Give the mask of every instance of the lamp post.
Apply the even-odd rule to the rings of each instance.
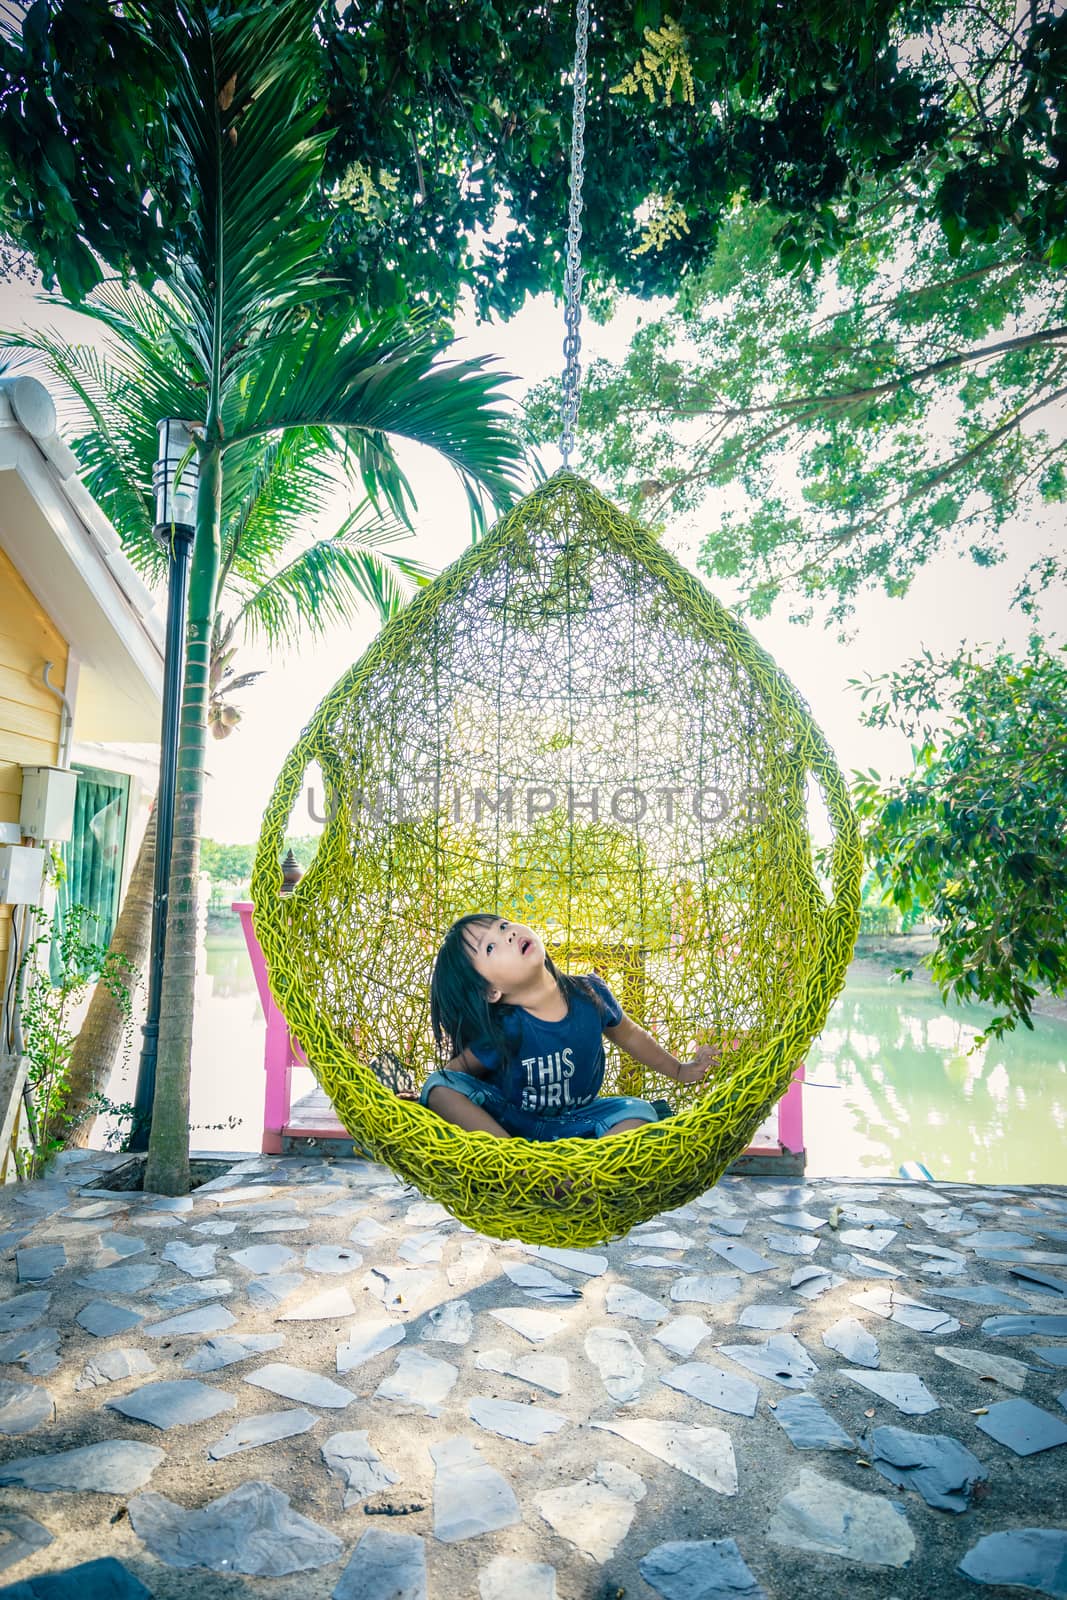
[[[167,618],[162,709],[160,772],[156,808],[156,846],[153,906],[146,1013],[136,1087],[130,1150],[147,1151],[154,1098],[175,802],[177,761],[184,666],[189,567],[195,531],[199,462],[189,424],[176,419],[164,419],[158,423],[159,443],[152,481],[155,499],[154,536],[169,555]]]

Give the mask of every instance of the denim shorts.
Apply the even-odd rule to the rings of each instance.
[[[639,1118],[649,1122],[658,1122],[659,1114],[650,1102],[638,1098],[622,1096],[596,1098],[587,1105],[549,1115],[538,1115],[518,1108],[505,1099],[500,1090],[489,1081],[456,1071],[432,1072],[425,1081],[420,1096],[421,1103],[426,1107],[430,1093],[435,1086],[448,1087],[463,1095],[497,1121],[510,1135],[532,1141],[549,1141],[574,1137],[599,1138],[621,1121]]]

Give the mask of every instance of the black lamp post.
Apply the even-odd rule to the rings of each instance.
[[[181,420],[165,419],[158,424],[159,442],[153,477],[155,500],[154,535],[169,555],[168,600],[162,708],[160,773],[156,806],[156,844],[153,910],[146,1012],[135,1096],[133,1124],[129,1147],[135,1153],[147,1150],[153,1109],[168,904],[182,690],[184,678],[189,562],[194,539],[199,463],[189,426]]]

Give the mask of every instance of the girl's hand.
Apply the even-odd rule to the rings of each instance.
[[[691,1061],[681,1063],[677,1081],[684,1084],[692,1084],[702,1081],[712,1067],[718,1063],[720,1053],[711,1046],[702,1046],[697,1049]]]

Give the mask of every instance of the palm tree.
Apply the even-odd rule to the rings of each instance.
[[[190,213],[172,237],[165,285],[136,292],[114,285],[83,308],[112,334],[131,400],[150,418],[181,417],[192,425],[199,462],[199,488],[189,587],[189,610],[155,1107],[145,1184],[157,1193],[187,1192],[189,1075],[195,974],[196,886],[212,650],[223,591],[228,584],[266,631],[277,618],[341,602],[324,598],[328,565],[351,559],[341,539],[305,562],[303,582],[279,571],[272,597],[254,605],[255,583],[242,566],[242,543],[224,539],[258,474],[271,475],[272,452],[299,451],[302,444],[344,441],[361,475],[371,506],[405,522],[414,502],[389,440],[400,435],[437,448],[457,469],[475,518],[483,514],[483,497],[502,507],[516,494],[521,452],[493,401],[502,378],[479,360],[444,364],[426,328],[390,318],[362,326],[355,311],[338,313],[339,286],[320,271],[326,223],[312,216],[327,136],[317,131],[321,113],[314,0],[232,0],[220,6],[180,0],[157,37],[169,85],[165,115],[175,163],[186,176]],[[143,468],[130,461],[130,477],[143,483]]]
[[[334,623],[349,621],[360,602],[370,603],[383,623],[408,601],[413,586],[426,582],[431,573],[423,563],[389,548],[411,532],[400,518],[378,511],[365,492],[354,456],[336,430],[309,427],[247,440],[228,451],[220,530],[221,557],[216,618],[212,639],[209,725],[216,737],[225,737],[239,721],[226,697],[258,680],[260,672],[238,674],[234,668],[235,640],[261,637],[272,647],[289,647],[302,632],[321,633]],[[15,370],[28,357],[60,386],[71,403],[64,429],[88,489],[116,526],[125,553],[151,585],[167,582],[167,554],[155,537],[152,471],[157,448],[156,417],[151,400],[154,370],[160,359],[178,367],[184,330],[181,310],[162,286],[152,294],[113,282],[102,285],[78,310],[108,325],[109,350],[73,341],[50,329],[24,329],[1,336],[11,355],[5,354],[5,370]],[[359,497],[330,534],[312,539],[308,530],[331,513],[337,499]]]

